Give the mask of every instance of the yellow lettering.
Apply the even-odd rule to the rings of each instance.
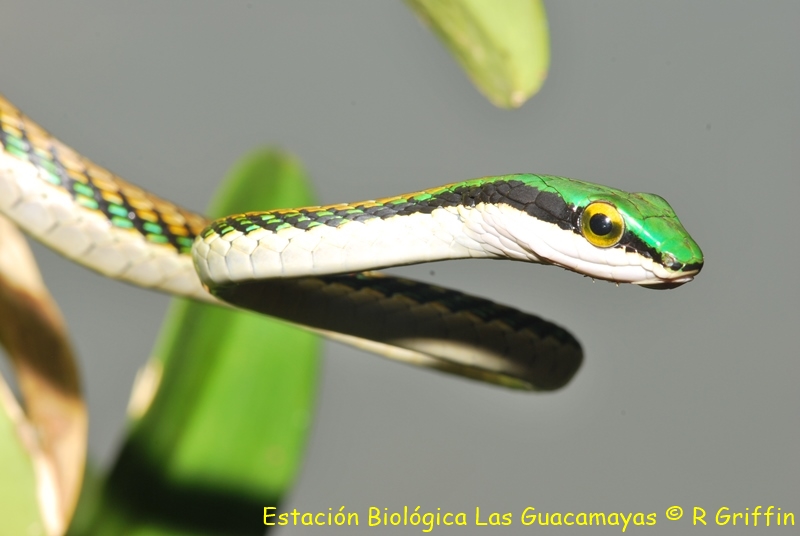
[[[264,525],[274,525],[274,522],[268,522],[268,518],[273,517],[277,514],[271,513],[267,513],[271,510],[275,510],[278,508],[274,507],[264,507],[263,514],[263,521]]]
[[[725,525],[729,523],[731,515],[727,514],[722,513],[729,511],[729,508],[722,506],[717,512],[715,518],[717,525]]]
[[[594,521],[602,518],[602,524],[605,525],[606,523],[606,518],[604,513],[590,513],[589,518],[589,524],[591,525],[595,525]],[[600,525],[599,521],[597,524]]]
[[[707,524],[705,520],[704,520],[706,513],[704,509],[700,507],[695,506],[693,509],[693,525],[697,525],[698,522],[702,523],[705,527]]]
[[[754,522],[754,526],[758,526],[758,517],[763,514],[760,511],[761,507],[760,505],[755,507],[752,514],[753,514]]]
[[[620,513],[620,517],[622,517],[624,523],[622,531],[624,533],[626,530],[629,522],[632,516],[632,512],[631,514],[630,511],[627,517],[622,513]]]
[[[376,507],[370,506],[368,512],[369,512],[368,519],[368,526],[373,527],[371,526],[376,526],[380,524],[380,509]]]
[[[524,511],[522,512],[521,517],[521,522],[523,526],[529,526],[536,522],[536,514],[534,514],[535,508],[531,507],[526,507]]]

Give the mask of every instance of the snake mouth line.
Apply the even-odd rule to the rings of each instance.
[[[701,269],[697,269],[688,272],[684,271],[680,277],[669,279],[652,279],[634,283],[644,288],[653,289],[673,289],[678,287],[693,280],[695,275],[699,273]]]

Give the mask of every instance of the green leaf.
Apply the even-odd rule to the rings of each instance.
[[[547,75],[549,64],[549,35],[546,15],[542,0],[407,0],[409,5],[423,21],[429,25],[455,57],[480,91],[496,106],[506,108],[517,108],[540,89]]]
[[[311,420],[316,389],[318,338],[285,323],[252,313],[178,300],[172,306],[153,358],[135,388],[133,413],[141,413],[106,484],[103,501],[89,534],[264,534],[263,507],[276,505],[291,485],[299,469]],[[314,200],[301,165],[289,156],[271,149],[253,152],[235,167],[212,203],[211,214],[217,216],[252,210],[313,204]],[[161,377],[155,397],[148,395]]]

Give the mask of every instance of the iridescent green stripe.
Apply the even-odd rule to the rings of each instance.
[[[84,169],[79,175],[79,180],[74,178],[59,159],[57,147],[53,143],[46,147],[34,147],[27,138],[25,128],[26,118],[17,112],[4,109],[0,100],[0,111],[7,116],[17,115],[21,128],[11,125],[0,116],[0,144],[4,152],[18,159],[29,162],[38,168],[40,178],[70,195],[76,203],[85,209],[104,215],[114,227],[137,230],[151,243],[170,245],[183,254],[190,254],[194,236],[185,225],[180,228],[185,234],[181,236],[170,231],[170,226],[161,220],[161,215],[155,211],[157,222],[150,221],[133,207],[122,191],[114,191],[110,195],[95,183],[88,170]],[[119,204],[111,199],[120,199]]]

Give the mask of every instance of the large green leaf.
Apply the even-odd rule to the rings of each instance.
[[[136,388],[134,413],[140,413],[104,489],[101,507],[92,509],[91,523],[81,524],[89,534],[264,534],[263,507],[275,505],[292,483],[300,465],[313,410],[317,371],[318,337],[284,323],[255,314],[178,300],[172,307],[152,359]],[[299,162],[277,151],[263,150],[246,157],[231,173],[212,204],[211,216],[253,210],[313,204],[313,197]],[[149,394],[157,383],[158,388],[151,400]]]
[[[430,26],[456,58],[476,86],[496,106],[507,108],[518,107],[539,90],[547,75],[549,64],[549,35],[546,15],[542,0],[407,0],[410,7]]]

